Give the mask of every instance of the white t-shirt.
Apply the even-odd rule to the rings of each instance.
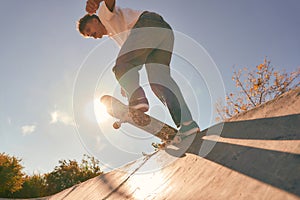
[[[129,32],[133,27],[142,13],[144,11],[131,10],[133,9],[125,8],[120,8],[117,6],[114,7],[113,12],[110,11],[105,4],[105,2],[103,2],[100,6],[99,10],[98,15],[102,23],[105,27],[107,30],[109,38],[110,37],[116,41],[121,47],[126,40],[129,34]]]

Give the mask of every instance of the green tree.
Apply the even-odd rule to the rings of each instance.
[[[9,197],[18,198],[32,198],[46,196],[59,192],[74,185],[82,182],[99,175],[102,173],[99,166],[99,161],[93,157],[85,155],[79,164],[76,160],[60,160],[59,163],[52,172],[42,175],[39,174],[31,176],[26,175],[20,171],[24,168],[20,163],[21,159],[2,153],[0,155],[0,197],[9,198]]]
[[[38,197],[47,196],[46,191],[46,180],[43,175],[37,174],[30,176],[26,175],[24,178],[24,182],[21,189],[15,193],[14,194],[13,196],[19,198],[34,198]]]
[[[283,71],[282,72],[275,70],[273,66],[271,66],[271,62],[266,59],[265,58],[263,63],[256,66],[255,70],[249,71],[246,67],[242,70],[234,71],[232,78],[233,82],[234,81],[238,91],[234,93],[233,92],[226,95],[226,100],[225,105],[219,102],[216,106],[216,110],[219,116],[217,120],[224,120],[242,112],[246,111],[264,103],[277,97],[299,86],[300,84],[299,77],[300,79],[300,67],[296,70],[290,73]]]
[[[56,193],[77,184],[82,182],[99,175],[102,173],[99,166],[98,167],[99,161],[93,157],[88,156],[84,154],[84,158],[83,158],[81,163],[79,164],[77,161],[73,160],[60,160],[59,162],[59,166],[55,167],[54,171],[45,175],[47,186],[47,193],[48,195]]]
[[[84,155],[84,157],[81,162],[81,165],[80,165],[83,176],[83,179],[86,179],[91,178],[96,176],[94,175],[98,175],[102,173],[99,166],[99,160],[98,160],[93,157],[86,155]]]
[[[22,172],[23,166],[20,164],[21,160],[13,156],[10,156],[4,153],[0,153],[0,197],[11,197],[13,193],[21,189],[24,181],[23,177],[24,175]]]

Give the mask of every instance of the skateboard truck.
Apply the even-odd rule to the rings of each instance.
[[[155,149],[159,150],[161,149],[165,149],[168,145],[179,144],[182,140],[182,138],[181,137],[177,135],[178,136],[176,136],[171,140],[162,140],[162,143],[152,143],[152,145]]]

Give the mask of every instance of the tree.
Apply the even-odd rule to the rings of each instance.
[[[224,120],[242,112],[246,111],[264,103],[277,97],[299,86],[300,84],[299,80],[300,76],[300,66],[297,70],[290,73],[277,71],[271,66],[271,62],[266,59],[265,58],[263,63],[258,65],[254,70],[250,71],[246,68],[242,70],[234,71],[232,78],[238,90],[236,93],[231,93],[226,95],[226,99],[225,106],[218,102],[216,106],[216,110],[219,116],[218,120]]]
[[[37,174],[30,176],[24,174],[20,171],[24,168],[20,165],[21,159],[2,153],[0,155],[0,197],[27,198],[32,198],[46,196],[59,192],[74,185],[82,182],[99,175],[102,173],[99,166],[99,161],[93,157],[86,155],[85,154],[80,164],[74,160],[59,160],[59,166],[56,166],[52,172],[43,175]]]
[[[30,176],[26,175],[24,178],[24,182],[21,189],[16,192],[13,194],[14,198],[34,198],[38,197],[47,196],[46,191],[46,181],[43,175],[37,174]]]
[[[21,160],[13,156],[10,156],[4,153],[0,153],[0,197],[11,197],[13,193],[21,189],[24,181],[23,177],[24,175],[21,170],[23,169],[23,166],[20,164]]]
[[[47,187],[47,193],[48,195],[56,193],[77,184],[82,182],[99,175],[102,173],[99,166],[98,167],[99,161],[92,157],[86,155],[85,154],[81,164],[78,164],[78,162],[74,160],[60,160],[59,162],[59,166],[55,167],[54,171],[50,173],[45,175],[46,179]]]
[[[99,160],[98,160],[93,157],[89,156],[85,154],[83,158],[80,166],[82,174],[82,178],[83,180],[87,180],[101,174],[102,173],[99,166]]]

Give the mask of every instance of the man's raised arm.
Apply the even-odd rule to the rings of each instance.
[[[95,14],[98,9],[101,2],[104,1],[108,9],[112,12],[114,8],[115,4],[115,0],[87,0],[86,7],[86,11],[90,14]]]

